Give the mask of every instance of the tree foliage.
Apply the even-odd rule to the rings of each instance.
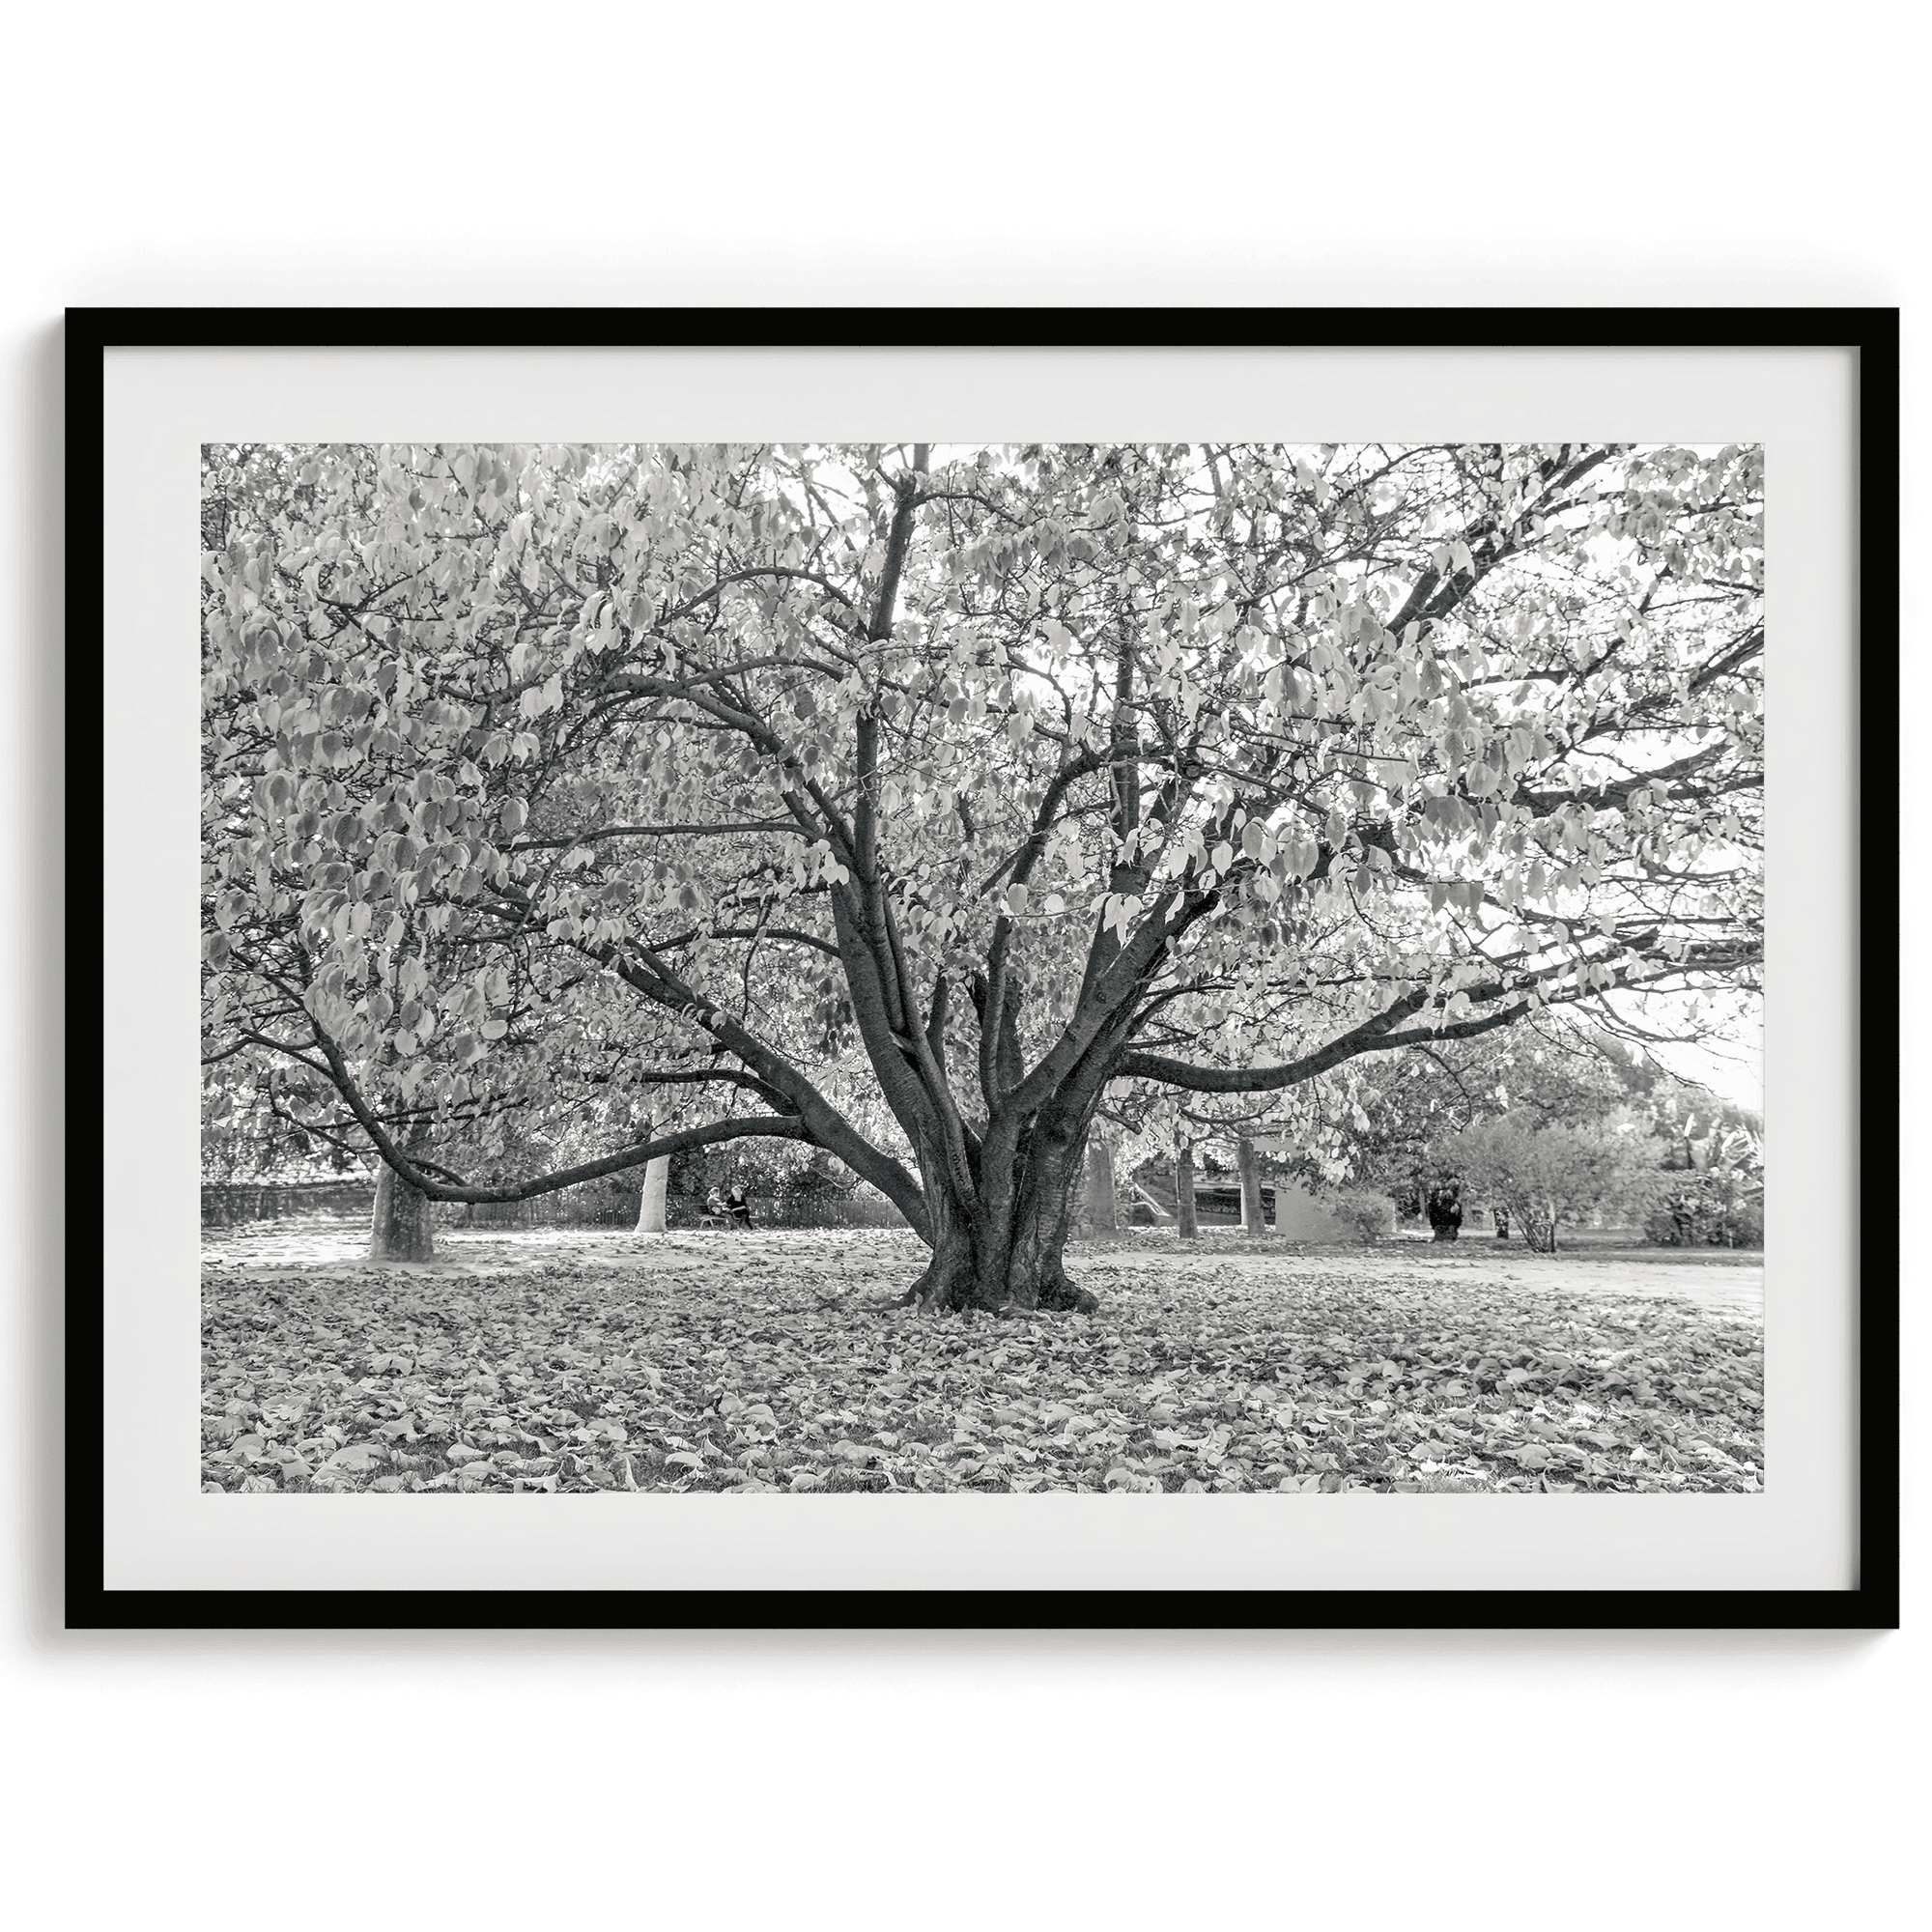
[[[1673,1156],[1681,1151],[1686,1158],[1672,1158],[1655,1194],[1645,1225],[1648,1238],[1665,1245],[1748,1247],[1761,1245],[1764,1237],[1764,1168],[1762,1136],[1749,1124],[1734,1122],[1704,1137],[1702,1146],[1690,1134],[1672,1144]]]
[[[917,1293],[935,1305],[1067,1304],[1060,1253],[1088,1130],[1101,1104],[1249,1116],[1358,1057],[1467,1038],[1615,992],[1748,981],[1759,960],[1761,469],[1758,451],[1592,446],[466,447],[212,447],[206,461],[204,595],[207,1054],[303,1069],[307,1134],[380,1156],[434,1199],[514,1200],[685,1148],[753,1134],[810,1143],[887,1193],[933,1246]],[[512,1119],[552,1157],[534,1173],[500,1155]]]
[[[1557,1013],[1499,1033],[1354,1062],[1303,1087],[1295,1128],[1301,1177],[1319,1189],[1362,1182],[1392,1197],[1402,1211],[1456,1224],[1465,1204],[1485,1205],[1485,1196],[1455,1166],[1455,1137],[1471,1126],[1511,1117],[1526,1130],[1551,1125],[1590,1128],[1621,1118],[1645,1135],[1638,1159],[1654,1169],[1685,1172],[1663,1191],[1677,1204],[1673,1214],[1659,1200],[1644,1223],[1652,1240],[1755,1245],[1762,1228],[1749,1214],[1749,1175],[1737,1186],[1706,1176],[1725,1174],[1758,1145],[1759,1117],[1663,1067],[1649,1050]]]
[[[1634,1101],[1649,1080],[1648,1070],[1611,1038],[1546,1014],[1477,1037],[1428,1043],[1352,1061],[1295,1089],[1292,1126],[1302,1177],[1317,1187],[1354,1180],[1384,1188],[1405,1200],[1411,1213],[1425,1169],[1434,1174],[1435,1147],[1461,1129],[1519,1109],[1545,1122],[1596,1121]]]

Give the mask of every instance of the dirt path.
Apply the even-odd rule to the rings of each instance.
[[[1109,1274],[1197,1283],[1235,1261],[1287,1286],[1311,1275],[1382,1281],[1446,1280],[1475,1287],[1516,1287],[1689,1301],[1709,1311],[1761,1321],[1763,1310],[1762,1260],[1715,1253],[1703,1260],[1652,1260],[1646,1252],[1578,1250],[1548,1257],[1484,1240],[1446,1244],[1403,1240],[1366,1246],[1246,1240],[1235,1236],[1210,1236],[1187,1245],[1162,1233],[1075,1244],[1068,1256],[1073,1270],[1103,1291]],[[794,1264],[813,1274],[834,1268],[860,1277],[867,1293],[916,1272],[923,1251],[909,1233],[862,1230],[832,1232],[758,1231],[749,1236],[686,1232],[652,1237],[598,1228],[509,1231],[439,1231],[439,1260],[403,1270],[425,1275],[494,1275],[534,1267],[641,1270],[675,1278]],[[209,1231],[204,1239],[203,1264],[217,1269],[356,1269],[365,1267],[366,1230],[357,1222],[317,1218]]]
[[[1619,1258],[1566,1257],[1560,1253],[1553,1257],[1520,1254],[1507,1258],[1486,1256],[1470,1264],[1474,1278],[1631,1295],[1686,1298],[1708,1310],[1762,1321],[1764,1304],[1764,1274],[1762,1263],[1672,1263],[1624,1260]]]

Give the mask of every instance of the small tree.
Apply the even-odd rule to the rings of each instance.
[[[1444,1165],[1459,1174],[1468,1191],[1502,1204],[1534,1251],[1554,1252],[1559,1226],[1578,1224],[1600,1210],[1643,1205],[1655,1180],[1645,1138],[1628,1122],[1546,1125],[1518,1112],[1463,1130],[1442,1144],[1437,1152]]]

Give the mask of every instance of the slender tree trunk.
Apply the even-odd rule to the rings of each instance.
[[[667,1202],[669,1156],[664,1155],[647,1162],[636,1232],[642,1234],[663,1234],[667,1232]]]
[[[1113,1234],[1118,1232],[1119,1222],[1118,1193],[1111,1144],[1103,1130],[1096,1128],[1090,1131],[1087,1151],[1086,1194],[1089,1224],[1094,1234]]]
[[[1199,1237],[1195,1192],[1195,1170],[1191,1146],[1179,1151],[1176,1163],[1177,1227],[1179,1238],[1193,1240]]]
[[[1251,1140],[1245,1136],[1239,1136],[1236,1144],[1243,1233],[1251,1236],[1265,1236],[1271,1232],[1265,1218],[1262,1194],[1260,1164]]]
[[[404,1181],[384,1162],[378,1174],[368,1258],[373,1261],[426,1262],[434,1259],[430,1199]]]

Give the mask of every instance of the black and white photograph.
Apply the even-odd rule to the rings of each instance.
[[[1900,8],[878,7],[186,5],[26,9],[13,25],[0,517],[10,914],[1,934],[8,1570],[0,1615],[12,1918],[79,1932],[259,1918],[278,1932],[459,1926],[1483,1932],[1533,1913],[1578,1932],[1809,1932],[1923,1917],[1929,1493],[1919,1468],[1932,916],[1914,839],[1932,773],[1923,578],[1931,268],[1915,18]]]
[[[206,442],[200,458],[201,710],[202,1490],[231,1494],[570,1494],[912,1492],[1243,1494],[1316,1513],[1337,1492],[1758,1494],[1779,1479],[1764,1453],[1765,459],[1757,442]]]

